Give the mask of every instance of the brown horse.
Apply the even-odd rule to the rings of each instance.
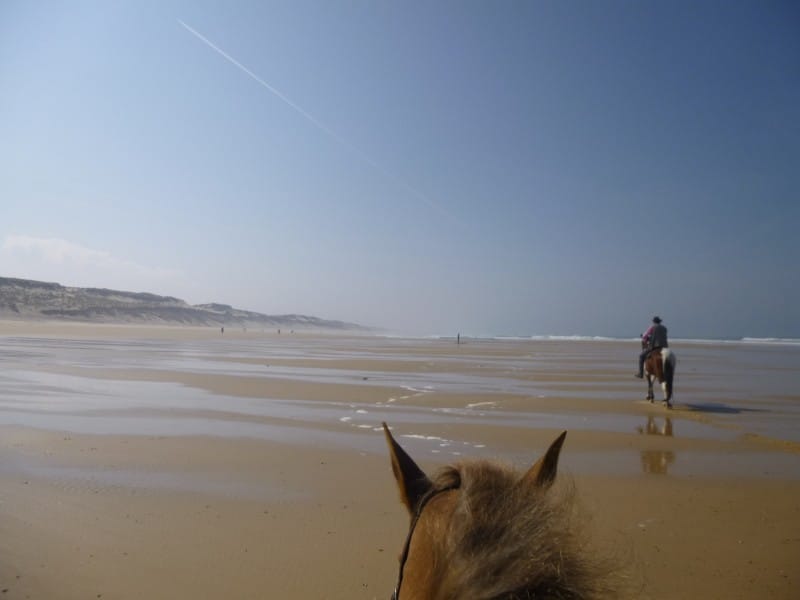
[[[661,384],[664,396],[663,403],[667,408],[672,408],[673,385],[676,362],[677,362],[675,354],[668,348],[664,348],[651,351],[645,361],[644,367],[645,375],[648,385],[648,390],[646,399],[653,403],[654,399],[653,383],[655,379]]]
[[[566,435],[565,431],[553,442],[543,457],[524,474],[487,461],[473,461],[445,467],[430,479],[395,440],[384,422],[384,430],[401,499],[411,517],[411,524],[401,556],[397,582],[392,599],[397,600],[491,600],[619,598],[619,590],[612,584],[614,568],[586,552],[586,544],[576,526],[571,487],[565,491],[553,486],[560,450]]]

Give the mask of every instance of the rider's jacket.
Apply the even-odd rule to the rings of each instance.
[[[664,348],[668,347],[667,328],[660,324],[655,324],[648,332],[648,349],[660,348]]]

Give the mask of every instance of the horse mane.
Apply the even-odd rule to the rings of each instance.
[[[444,467],[431,479],[435,489],[458,487],[458,493],[452,518],[437,520],[434,538],[440,546],[435,555],[442,558],[435,565],[439,585],[434,598],[468,600],[586,599],[618,597],[621,591],[615,583],[617,570],[608,561],[598,558],[587,547],[583,524],[576,510],[574,488],[571,482],[541,487],[520,484],[520,474],[509,467],[488,461],[473,461]]]

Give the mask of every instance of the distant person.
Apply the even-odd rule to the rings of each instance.
[[[460,344],[460,333],[458,333],[457,336],[457,344],[461,345]]]
[[[643,373],[644,363],[651,352],[659,349],[668,347],[667,328],[661,324],[663,320],[658,316],[654,316],[652,320],[652,324],[642,336],[642,351],[639,356],[638,371],[635,375],[638,378],[643,378]]]
[[[224,327],[221,327],[221,334],[224,334]]]

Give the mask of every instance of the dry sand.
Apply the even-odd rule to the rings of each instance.
[[[409,433],[475,442],[462,448],[464,454],[495,456],[523,467],[535,460],[559,430],[545,416],[572,424],[562,455],[562,476],[573,480],[597,541],[625,561],[641,598],[797,598],[800,590],[800,461],[796,443],[752,432],[736,420],[679,404],[673,414],[637,401],[641,390],[630,386],[635,346],[618,344],[523,342],[454,344],[437,340],[405,342],[297,334],[282,353],[276,333],[226,332],[223,347],[218,332],[200,329],[0,323],[0,365],[5,373],[23,371],[84,379],[106,387],[119,382],[171,383],[217,400],[314,402],[310,413],[247,415],[233,407],[136,407],[96,412],[122,421],[139,415],[155,419],[202,417],[213,423],[273,424],[285,432],[285,437],[127,433],[99,434],[41,425],[41,412],[51,411],[66,424],[81,407],[20,409],[18,394],[0,396],[0,598],[75,599],[191,598],[384,599],[391,593],[408,519],[399,503],[380,433],[356,426],[357,417],[394,415],[396,435]],[[117,347],[140,340],[158,340],[166,353],[173,343],[191,342],[192,357],[223,366],[263,367],[265,373],[200,372],[171,362],[166,369],[109,359],[110,366],[70,362],[75,351],[65,348],[63,363],[53,364],[14,354],[18,337],[31,337],[25,348],[54,346],[53,340],[113,340]],[[498,387],[473,393],[443,384],[422,394],[397,385],[398,376],[467,378],[477,372]],[[423,440],[398,437],[425,469],[459,458]],[[588,414],[613,420],[638,419],[642,428],[615,431],[582,424]],[[488,401],[485,423],[477,416],[459,419],[431,409],[452,410]],[[530,395],[509,388],[509,382],[546,382],[546,393]],[[599,401],[585,385],[602,380],[613,393]],[[356,420],[313,416],[332,405]],[[698,430],[697,436],[664,436],[667,415],[676,432]],[[525,413],[543,414],[543,427],[531,427]],[[686,390],[707,385],[685,374]],[[600,359],[609,353],[632,358],[629,362]],[[253,356],[253,345],[269,348],[263,358]],[[233,352],[238,341],[249,344],[247,352]],[[17,414],[30,414],[31,423],[19,422]]]

